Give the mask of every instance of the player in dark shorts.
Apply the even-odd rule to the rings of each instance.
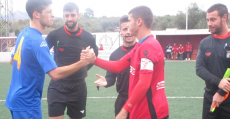
[[[213,4],[207,11],[207,17],[206,17],[208,24],[209,29],[212,35],[205,38],[201,41],[199,47],[196,62],[196,74],[205,81],[206,86],[204,95],[203,104],[203,108],[202,119],[230,119],[230,97],[223,101],[225,94],[230,91],[230,78],[222,79],[227,69],[230,68],[230,33],[228,29],[227,21],[228,17],[228,10],[226,6],[222,4]],[[214,112],[210,112],[210,111],[215,103],[217,107]]]
[[[169,43],[167,47],[166,45],[166,49],[165,56],[166,60],[170,60],[171,58],[172,47],[170,43]],[[167,56],[168,54],[168,58]]]
[[[128,114],[130,119],[168,119],[169,115],[169,109],[167,99],[165,93],[164,68],[164,53],[162,48],[159,42],[154,37],[151,33],[151,29],[153,21],[153,15],[151,9],[145,6],[139,6],[132,9],[129,13],[128,17],[129,21],[127,25],[129,29],[132,36],[136,36],[139,42],[135,46],[132,50],[119,60],[117,61],[108,61],[98,58],[94,58],[97,59],[93,63],[98,66],[109,71],[117,73],[122,71],[128,67],[130,68],[129,92],[128,90],[129,95],[128,99],[123,107],[116,117],[116,119],[123,119],[127,118]],[[89,56],[93,55],[93,51],[88,49],[82,51],[81,55],[81,59],[87,60]]]
[[[80,54],[82,50],[89,46],[94,49],[97,56],[98,50],[95,42],[95,38],[88,32],[78,26],[78,21],[80,17],[79,10],[78,6],[74,3],[70,2],[64,5],[63,12],[63,16],[65,21],[65,25],[49,33],[46,40],[50,48],[54,47],[54,55],[55,53],[54,59],[58,67],[68,65],[80,60]],[[50,119],[53,117],[56,119],[62,119],[64,114],[65,109],[67,106],[67,113],[70,118],[82,118],[86,116],[86,108],[85,110],[86,105],[87,89],[85,79],[87,75],[87,71],[94,65],[92,64],[81,69],[77,72],[70,76],[63,79],[59,81],[55,81],[51,80],[48,89],[48,105],[49,115]]]
[[[97,74],[97,76],[100,78],[94,83],[97,84],[99,86],[103,86],[108,87],[113,86],[115,83],[116,81],[116,87],[117,91],[119,94],[116,100],[115,105],[115,116],[118,114],[126,102],[128,98],[129,80],[129,73],[130,69],[129,67],[123,71],[118,73],[114,73],[109,71],[107,71],[106,76],[105,78]],[[123,41],[123,45],[116,49],[110,56],[110,60],[115,61],[119,60],[121,58],[125,55],[135,46],[136,42],[136,38],[131,36],[129,31],[127,27],[128,20],[128,16],[126,15],[125,15],[120,18],[120,30],[119,32],[122,37]],[[117,82],[116,80],[117,77]]]

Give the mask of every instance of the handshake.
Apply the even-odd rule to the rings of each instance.
[[[92,63],[93,64],[95,62],[96,58],[94,51],[92,48],[91,49],[89,45],[86,49],[82,50],[80,60],[81,60],[89,64]]]

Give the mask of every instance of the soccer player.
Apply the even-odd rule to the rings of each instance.
[[[129,74],[130,68],[128,67],[123,71],[118,73],[114,73],[109,71],[107,71],[106,76],[105,78],[97,74],[97,76],[100,78],[94,83],[98,85],[98,86],[102,86],[109,87],[115,84],[115,81],[116,83],[116,89],[119,94],[116,100],[115,105],[115,116],[118,114],[126,102],[128,98],[129,80]],[[131,49],[133,49],[136,43],[136,38],[132,36],[131,35],[129,30],[127,26],[128,22],[128,17],[129,16],[125,15],[120,18],[120,34],[122,37],[123,41],[123,45],[115,50],[110,56],[110,60],[115,61],[119,60],[120,59],[129,52],[130,52]],[[116,82],[116,77],[117,78],[117,82]]]
[[[50,0],[28,0],[26,3],[26,10],[31,20],[31,25],[23,29],[23,31],[19,34],[17,38],[15,50],[12,56],[11,60],[11,64],[13,64],[12,78],[9,90],[7,96],[5,104],[10,111],[13,119],[42,119],[41,102],[44,81],[45,77],[45,72],[54,80],[58,80],[68,76],[88,65],[88,61],[81,60],[71,65],[63,67],[57,67],[57,66],[53,59],[46,42],[42,37],[42,33],[45,29],[46,26],[51,26],[53,23],[53,16],[51,7],[52,1]]]
[[[190,60],[191,59],[192,51],[192,46],[188,40],[186,47],[186,51],[185,54],[186,60]],[[187,58],[187,53],[189,53],[189,58]]]
[[[212,35],[205,38],[201,41],[199,46],[198,51],[196,62],[196,74],[205,81],[206,86],[204,95],[203,104],[203,110],[202,119],[230,119],[230,100],[229,96],[224,102],[223,98],[226,93],[230,91],[230,78],[222,79],[225,73],[226,69],[230,67],[230,59],[229,55],[230,49],[230,33],[228,30],[227,20],[228,18],[228,10],[226,6],[222,4],[213,4],[207,11],[207,16],[206,16],[208,27]],[[217,107],[214,112],[210,112],[210,111],[215,103]]]
[[[130,11],[128,16],[129,22],[126,26],[130,29],[131,36],[135,36],[139,41],[131,51],[126,55],[117,61],[109,61],[103,60],[99,58],[95,58],[94,64],[104,69],[114,72],[118,72],[122,71],[128,67],[130,67],[129,93],[129,97],[127,101],[119,113],[116,117],[116,119],[123,119],[127,118],[128,112],[130,113],[130,119],[167,119],[169,115],[169,111],[167,99],[165,93],[164,68],[164,53],[162,48],[160,44],[154,37],[151,33],[151,29],[153,21],[153,16],[152,12],[149,7],[143,6],[139,6],[134,8]],[[92,51],[87,50],[83,50],[81,55],[81,59],[87,59],[89,53],[92,54]]]
[[[184,50],[185,52],[184,48],[180,42],[180,44],[178,48],[178,54],[179,60],[183,60],[184,58]]]
[[[176,56],[175,60],[177,60],[178,50],[178,45],[177,47],[175,42],[172,47],[172,53],[171,51],[172,61],[173,59],[173,55],[176,54],[175,56]]]
[[[95,42],[95,38],[88,32],[78,26],[78,21],[80,18],[79,8],[74,2],[69,2],[64,5],[63,12],[63,16],[65,23],[65,25],[49,33],[46,39],[50,49],[54,46],[55,61],[58,67],[65,66],[71,64],[75,62],[80,61],[80,54],[82,50],[89,46],[94,49],[97,56],[98,50]],[[94,65],[90,64],[88,67],[84,67],[70,76],[58,81],[51,80],[48,89],[48,94],[47,98],[49,115],[50,119],[62,119],[64,114],[65,109],[67,106],[67,114],[71,119],[75,118],[79,119],[85,117],[86,113],[85,106],[86,108],[87,89],[85,79],[87,75],[87,71]]]
[[[165,56],[166,60],[170,60],[171,56],[172,48],[171,44],[169,43],[167,47],[166,45],[166,49]],[[167,55],[169,55],[169,58],[167,58]]]

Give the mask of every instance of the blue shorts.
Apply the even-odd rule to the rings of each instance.
[[[36,110],[24,111],[11,111],[12,119],[42,119],[42,113],[41,108],[40,110]]]

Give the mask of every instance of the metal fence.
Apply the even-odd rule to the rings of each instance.
[[[0,37],[0,52],[11,52],[11,51],[14,47],[16,41],[16,37]]]

